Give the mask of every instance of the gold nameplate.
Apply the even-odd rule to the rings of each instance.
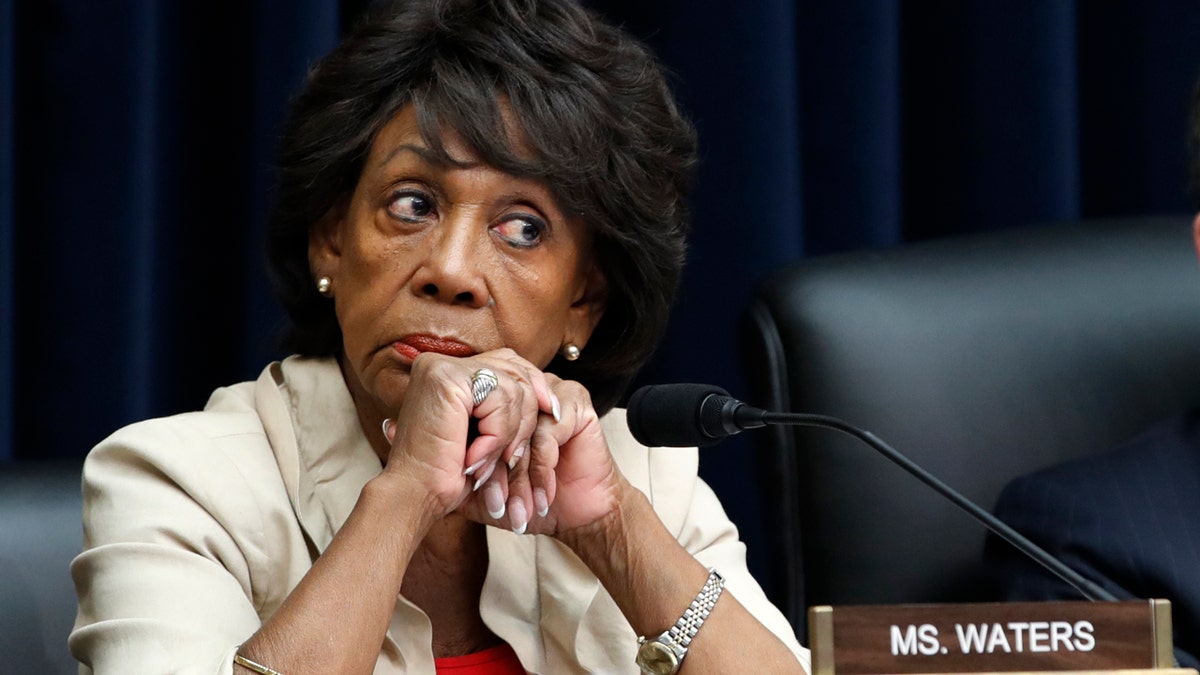
[[[1121,602],[1066,602],[814,607],[808,611],[814,675],[871,675],[887,673],[961,673],[1136,670],[1174,668],[1169,601],[1162,600],[1141,600]]]

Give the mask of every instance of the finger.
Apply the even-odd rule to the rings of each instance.
[[[499,361],[492,364],[497,380],[497,387],[474,408],[472,415],[478,419],[477,425],[481,435],[495,436],[505,441],[502,451],[505,462],[511,467],[527,447],[529,438],[537,421],[539,405],[534,381],[545,381],[541,373],[524,362]],[[472,460],[477,463],[476,454],[472,453]]]
[[[541,513],[548,513],[556,500],[560,472],[563,468],[563,451],[590,422],[595,421],[595,414],[587,390],[577,382],[566,381],[550,375],[556,394],[562,402],[561,416],[557,419],[542,417],[534,433],[529,473],[532,486],[535,509]]]
[[[516,534],[521,535],[526,532],[529,522],[529,516],[528,509],[524,500],[514,495],[509,497],[508,504],[508,508],[509,528]]]
[[[470,441],[464,460],[466,467],[464,474],[471,475],[496,457],[503,456],[506,461],[520,441],[522,435],[523,417],[529,415],[521,410],[528,406],[522,402],[532,396],[530,388],[522,386],[517,378],[507,371],[496,372],[491,368],[497,380],[496,387],[471,409],[472,420],[468,424],[475,429],[474,439]],[[467,380],[472,383],[476,375],[471,375]],[[473,373],[478,373],[480,369],[475,369]]]
[[[556,496],[557,486],[556,468],[560,457],[559,445],[549,427],[556,423],[544,417],[534,432],[531,442],[526,474],[528,478],[534,514],[543,518],[547,516]]]
[[[410,454],[424,450],[432,456],[425,458],[428,462],[439,463],[449,469],[448,459],[460,464],[459,472],[470,476],[480,470],[488,456],[503,450],[503,443],[497,448],[497,440],[481,436],[472,430],[471,365],[464,360],[426,351],[413,360],[412,381],[395,427],[391,427],[393,448],[402,442]],[[385,437],[390,429],[384,429]]]
[[[599,418],[592,403],[590,394],[584,386],[575,381],[559,380],[555,385],[555,391],[561,402],[561,414],[554,424],[547,427],[560,445],[564,445],[581,433],[590,425],[596,427],[593,431],[598,430]]]
[[[536,390],[537,382],[544,380],[541,372],[526,363],[515,364],[517,383],[520,387],[521,397],[518,405],[519,411],[519,425],[515,436],[512,442],[505,452],[505,459],[510,469],[514,467],[528,449],[529,441],[537,422],[539,406]]]
[[[557,419],[559,418],[560,403],[553,391],[551,380],[559,380],[555,375],[545,373],[510,349],[497,350],[496,355],[515,366],[528,372],[527,378],[533,389],[538,405],[539,410]]]
[[[468,413],[468,428],[461,433],[442,428],[431,431],[449,442],[456,438],[466,438],[467,447],[463,457],[463,474],[469,476],[476,475],[492,458],[495,453],[501,453],[506,464],[515,464],[514,457],[527,450],[529,438],[537,422],[539,410],[548,409],[556,412],[560,409],[556,398],[552,400],[545,374],[507,348],[466,359],[460,359],[431,354],[423,355],[419,360],[432,379],[439,379],[458,390],[452,397],[459,399]],[[485,369],[495,378],[493,387],[486,375],[480,372]],[[474,399],[476,392],[481,392],[477,406]]]
[[[528,472],[529,460],[526,454],[522,453],[508,470],[508,492],[507,507],[510,528],[517,534],[524,534],[528,527],[532,512],[533,502],[533,495]]]
[[[481,434],[468,445],[463,461],[468,465],[463,472],[464,476],[474,476],[477,481],[484,467],[495,463],[499,458],[507,444],[504,438],[491,434]]]
[[[531,441],[527,438],[523,440],[509,456],[506,461],[506,464],[510,471],[514,470],[518,465],[518,464],[528,453],[528,449]]]
[[[539,402],[540,410],[550,415],[556,421],[561,420],[561,403],[559,398],[554,391],[554,386],[563,381],[555,375],[539,371],[541,383],[545,385],[545,390],[544,394],[539,391]]]
[[[502,521],[506,514],[507,490],[508,486],[507,473],[507,467],[497,461],[489,465],[487,469],[487,476],[480,479],[476,482],[474,490],[480,492],[485,509],[490,517],[497,522]]]

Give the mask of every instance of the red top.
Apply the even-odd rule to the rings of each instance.
[[[435,667],[437,675],[525,675],[525,671],[512,648],[506,642],[494,647],[470,654],[454,657],[435,658]]]

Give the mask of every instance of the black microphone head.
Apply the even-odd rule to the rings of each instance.
[[[701,447],[715,444],[724,438],[726,434],[714,436],[707,432],[701,418],[701,414],[706,402],[714,396],[730,399],[728,392],[717,386],[689,383],[643,386],[633,393],[628,402],[627,417],[629,427],[635,439],[644,445],[654,447]]]

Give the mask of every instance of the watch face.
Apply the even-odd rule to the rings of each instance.
[[[640,646],[636,661],[643,672],[652,675],[669,675],[676,672],[679,666],[680,659],[671,648],[664,644],[655,640],[649,640]]]

